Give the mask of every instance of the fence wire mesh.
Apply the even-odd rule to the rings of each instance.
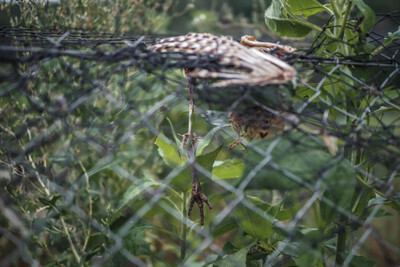
[[[194,93],[194,113],[191,120],[198,145],[194,162],[188,161],[185,149],[181,147],[182,135],[188,132],[188,83],[182,68],[219,70],[218,56],[154,52],[147,48],[160,38],[153,36],[128,36],[105,33],[97,34],[80,30],[59,31],[48,29],[0,28],[0,144],[1,210],[0,265],[113,265],[131,266],[174,264],[237,264],[244,261],[265,265],[306,265],[317,259],[329,266],[378,264],[392,266],[400,264],[398,213],[399,208],[400,134],[400,70],[400,45],[397,40],[373,56],[360,53],[350,57],[331,50],[322,35],[307,47],[281,58],[297,69],[297,81],[283,85],[212,87],[209,80],[197,81]],[[191,196],[192,180],[191,164],[193,164],[213,209],[204,208],[204,229],[200,225],[199,207],[194,206],[191,216],[187,216]],[[383,45],[385,36],[370,32],[369,45]],[[389,19],[398,23],[398,16],[382,16],[379,24]],[[354,49],[350,40],[347,49]],[[390,218],[380,223],[381,217]]]

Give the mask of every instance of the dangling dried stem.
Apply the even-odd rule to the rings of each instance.
[[[197,204],[200,210],[201,226],[203,229],[204,223],[204,206],[203,202],[205,202],[211,210],[212,206],[203,192],[200,183],[198,179],[196,168],[196,147],[198,139],[195,133],[192,132],[192,125],[194,109],[194,102],[193,95],[196,84],[194,77],[188,78],[188,83],[187,88],[189,92],[189,112],[188,131],[183,137],[181,144],[181,148],[186,150],[188,158],[190,172],[192,179],[192,189],[190,203],[188,211],[188,216],[190,216],[192,210],[195,202]]]

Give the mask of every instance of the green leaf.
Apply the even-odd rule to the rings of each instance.
[[[207,154],[199,156],[197,156],[196,160],[197,164],[198,164],[210,172],[212,171],[215,160],[222,147],[223,146],[219,147],[213,151]]]
[[[129,231],[128,235],[124,237],[125,244],[125,248],[129,251],[134,255],[150,255],[151,253],[149,247],[150,244],[144,241],[144,236],[147,231],[151,229],[154,229],[156,227],[149,225],[142,225],[144,226],[139,226],[135,227]]]
[[[296,96],[299,100],[303,100],[305,98],[310,98],[317,93],[313,90],[305,86],[298,86],[296,89]],[[309,82],[309,85],[314,87],[318,85],[314,85],[312,82]],[[312,100],[314,101],[313,102],[321,101],[317,98]]]
[[[235,208],[234,215],[237,222],[244,231],[248,234],[258,239],[264,240],[272,236],[274,232],[272,225],[272,220],[268,219],[258,213],[266,215],[265,209],[262,209],[263,205],[265,208],[265,202],[258,200],[254,198],[246,198],[248,202],[250,202],[251,208],[241,203]]]
[[[306,18],[317,13],[326,11],[326,10],[322,4],[315,0],[286,0],[286,5],[289,9],[292,12],[296,15],[300,15],[306,17]]]
[[[320,189],[329,189],[328,185],[342,185],[343,180],[350,184],[354,184],[355,175],[341,179],[335,183],[334,178],[337,177],[333,175],[338,168],[335,164],[339,165],[346,164],[338,169],[348,171],[349,166],[343,160],[337,163],[335,163],[335,159],[328,151],[321,141],[312,138],[304,133],[298,132],[292,132],[278,139],[260,140],[251,144],[263,151],[261,154],[253,149],[249,151],[245,171],[242,180],[246,179],[248,175],[255,175],[247,186],[248,189],[269,189],[290,190],[303,187],[307,187],[307,185],[314,185],[317,181],[322,179],[322,183]]]
[[[110,217],[109,222],[109,224],[112,224],[120,215],[124,208],[134,200],[136,200],[143,193],[145,193],[147,188],[160,186],[160,183],[150,178],[146,178],[141,182],[141,186],[135,185],[137,184],[132,184],[125,192],[122,197],[122,198],[118,207],[115,211]]]
[[[368,215],[367,214],[368,207],[370,200],[374,198],[375,196],[373,189],[367,186],[362,186],[362,184],[360,184],[360,186],[357,191],[356,200],[352,202],[357,203],[357,204],[355,208],[354,213],[357,217],[362,218],[363,218]]]
[[[166,119],[168,122],[170,126],[172,134],[177,145],[178,143],[179,145],[180,141],[179,138],[178,138],[174,128],[173,124],[169,118],[167,116]]]
[[[235,247],[232,243],[228,241],[228,242],[225,243],[222,249],[221,255],[222,253],[222,255],[231,254],[235,253],[239,251],[239,249]]]
[[[159,153],[162,158],[163,158],[167,165],[173,168],[180,166],[184,164],[186,160],[182,158],[181,157],[178,152],[178,148],[172,143],[171,143],[166,136],[162,133],[160,133],[155,142],[155,143],[159,148]]]
[[[320,177],[320,172],[332,161],[332,157],[327,150],[322,144],[302,133],[298,132],[292,132],[278,139],[259,140],[251,143],[256,147],[265,152],[261,154],[252,148],[249,152],[243,179],[246,179],[247,175],[253,175],[253,172],[257,171],[254,175],[254,177],[248,185],[247,189],[270,189],[289,190],[302,187],[306,183],[311,183]],[[269,161],[264,163],[265,159]],[[277,167],[271,167],[272,164]]]
[[[393,213],[390,212],[383,209],[379,209],[377,213],[376,213],[374,217],[382,217],[389,216],[393,216]]]
[[[53,196],[52,197],[52,198],[48,200],[49,199],[39,197],[38,199],[41,203],[50,207],[57,210],[56,203],[58,199],[60,199],[61,196],[59,195],[55,195]]]
[[[246,258],[250,247],[249,246],[244,248],[243,248],[236,252],[232,254],[228,254],[226,255],[221,259],[215,262],[214,261],[215,266],[224,267],[229,267],[233,266],[238,267],[245,267],[246,265]]]
[[[352,0],[352,2],[354,2],[363,15],[364,18],[360,26],[361,29],[364,34],[368,33],[369,31],[373,26],[375,22],[375,14],[373,10],[367,5],[365,4],[363,0]]]
[[[190,171],[188,165],[184,166],[180,166],[181,170],[172,180],[170,184],[171,186],[180,192],[185,192],[191,188],[191,180],[192,180]],[[218,154],[222,147],[220,147],[207,154],[196,157],[196,163],[209,172],[212,172],[214,162]],[[202,181],[209,178],[203,175],[199,170],[197,170],[198,178]]]
[[[235,218],[231,216],[227,216],[229,217],[225,217],[218,225],[216,225],[212,231],[212,234],[214,238],[215,238],[226,233],[234,230],[238,228],[238,225]]]
[[[196,153],[197,156],[203,154],[203,151],[207,148],[212,145],[212,142],[210,141],[214,140],[214,136],[220,129],[217,127],[215,127],[206,134],[206,136],[205,136],[198,141],[198,143]]]
[[[289,256],[290,256],[293,258],[294,258],[298,257],[299,253],[299,248],[301,245],[301,243],[289,240],[288,241],[290,242],[284,241],[280,242],[283,244],[282,254]]]
[[[301,205],[295,205],[288,209],[279,210],[275,217],[277,220],[281,221],[293,218],[294,214],[303,206]]]
[[[151,255],[150,247],[150,243],[146,242],[144,238],[147,231],[151,229],[155,229],[155,226],[144,224],[146,225],[141,225],[135,226],[129,230],[128,234],[124,236],[123,240],[124,242],[124,248],[134,255]],[[124,266],[128,263],[125,257],[119,252],[113,256],[113,262],[120,266]]]
[[[272,244],[268,242],[260,240],[261,241],[257,241],[253,246],[252,245],[247,255],[247,266],[260,266],[258,265],[249,265],[249,263],[254,263],[260,260],[262,261],[265,260],[266,256],[274,252],[276,249],[275,245]]]
[[[166,137],[161,133],[157,138],[155,142],[155,145],[159,146],[159,150],[158,150],[160,155],[166,163],[166,164],[172,168],[174,168],[180,166],[184,164],[186,160],[182,158],[178,151],[178,147],[174,144]]]
[[[400,38],[400,25],[398,29],[396,32],[393,33],[391,32],[388,33],[386,38],[384,40],[384,44],[391,42],[390,43],[396,40],[399,40]]]
[[[168,205],[170,203],[165,203],[166,201],[164,197],[161,200],[153,205],[150,210],[140,216],[144,219],[148,219],[153,216],[157,215],[159,216],[162,214],[168,213],[164,209],[160,204],[164,203]],[[148,206],[150,201],[151,201],[151,197],[149,195],[149,197],[137,199],[136,200],[129,203],[129,207],[130,209],[126,209],[126,210],[130,210],[131,209],[135,211],[147,206]]]
[[[265,152],[261,154],[253,149],[249,151],[245,172],[242,181],[254,175],[254,177],[247,186],[247,189],[268,189],[291,190],[303,187],[311,189],[318,183],[318,189],[325,191],[324,198],[320,206],[321,214],[324,222],[328,223],[335,219],[339,212],[338,207],[345,210],[349,210],[357,179],[353,166],[345,159],[338,160],[329,153],[324,145],[316,139],[313,139],[307,135],[299,132],[293,132],[279,139],[262,140],[253,143],[253,145]],[[279,216],[273,215],[284,219],[287,215],[282,212]]]
[[[303,267],[312,266],[323,266],[323,265],[320,259],[324,258],[322,254],[324,243],[320,241],[324,239],[323,231],[313,228],[303,228],[301,231],[302,235],[301,235],[294,240],[302,240],[299,242],[298,251],[293,251],[298,253],[298,257],[294,258],[296,266],[305,266]]]
[[[134,199],[144,192],[145,192],[147,188],[152,187],[156,187],[160,185],[160,183],[155,181],[151,179],[143,179],[145,180],[140,183],[140,186],[133,184],[126,190],[122,197],[122,205],[120,206],[124,206],[127,203]]]
[[[266,10],[264,15],[265,19],[265,22],[269,29],[279,36],[283,36],[297,38],[304,37],[313,29],[309,26],[305,26],[308,22],[303,19],[297,17],[288,10],[285,2],[280,0],[272,0],[271,4]],[[306,23],[300,23],[299,20],[304,22]],[[296,12],[300,12],[300,8]]]
[[[372,51],[376,48],[375,47],[373,44],[369,43],[363,43],[356,46],[355,49],[354,53],[357,55],[363,55],[370,56]],[[365,73],[369,73],[368,72],[364,70],[366,69],[363,67],[359,67],[363,69]],[[346,31],[347,33],[347,30]]]
[[[365,257],[357,255],[354,255],[349,265],[349,267],[371,267],[376,266],[376,262],[369,260],[368,261]],[[344,256],[347,257],[347,255]]]
[[[213,168],[213,173],[212,171],[213,176],[214,176],[220,179],[223,179],[238,178],[242,176],[245,166],[244,162],[238,159],[228,159],[228,160],[216,162]]]
[[[393,33],[389,32],[387,36],[384,40],[384,44],[375,49],[371,54],[372,55],[376,55],[380,53],[384,48],[388,46],[393,42],[399,39],[400,39],[400,26],[399,29],[395,32]]]
[[[296,263],[295,266],[301,267],[316,266],[320,266],[315,262],[316,260],[315,256],[310,252],[302,253],[299,257],[294,259],[295,263]]]
[[[332,102],[336,101],[337,104],[337,98],[346,94],[349,99],[354,99],[354,101],[359,101],[358,92],[354,90],[348,90],[355,84],[354,79],[350,78],[353,74],[350,68],[346,66],[343,66],[340,68],[341,72],[334,72],[331,79],[326,81],[323,85],[322,89],[327,99],[330,95],[332,98]],[[331,71],[331,67],[330,67],[324,71],[328,71],[327,72]],[[325,48],[328,50],[330,48]]]
[[[188,165],[187,163],[185,166],[178,167],[178,171],[176,176],[171,179],[170,185],[176,190],[181,193],[183,192],[187,192],[191,187],[191,183],[192,179]]]
[[[351,164],[347,161],[342,161],[333,168],[329,172],[326,178],[325,185],[326,190],[323,196],[323,198],[320,204],[320,211],[322,219],[328,224],[336,219],[341,213],[338,209],[339,208],[346,210],[349,210],[351,207],[351,200],[353,196],[356,184],[357,183],[356,174]]]

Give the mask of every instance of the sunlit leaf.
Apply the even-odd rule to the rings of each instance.
[[[222,179],[238,178],[242,176],[245,166],[244,162],[237,159],[229,159],[224,161],[218,162],[214,165],[212,174],[216,177]]]
[[[172,168],[174,168],[182,165],[185,161],[180,155],[178,152],[178,148],[171,142],[166,138],[164,134],[161,133],[157,138],[155,142],[155,143],[159,148],[159,153],[166,163],[166,164]]]
[[[316,0],[300,0],[302,1],[296,0],[285,0],[286,4],[290,11],[297,15],[301,15],[305,17],[308,17],[317,13],[326,11],[322,4],[321,4]]]
[[[280,36],[299,38],[305,36],[313,29],[309,27],[299,23],[294,17],[290,17],[290,12],[281,0],[273,0],[270,5],[266,10],[264,14],[266,24],[271,31]],[[304,19],[298,18],[302,21]]]

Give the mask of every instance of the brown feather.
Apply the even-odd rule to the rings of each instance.
[[[221,68],[219,71],[211,71],[204,69],[194,69],[187,72],[188,76],[202,79],[213,78],[220,79],[212,85],[218,87],[224,86],[239,85],[255,85],[278,84],[285,83],[294,79],[296,73],[295,69],[283,61],[269,54],[261,52],[255,48],[250,48],[242,45],[228,37],[223,36],[219,37],[206,33],[191,33],[184,36],[165,38],[148,48],[154,51],[163,53],[168,52],[174,52],[209,55],[216,55]]]

